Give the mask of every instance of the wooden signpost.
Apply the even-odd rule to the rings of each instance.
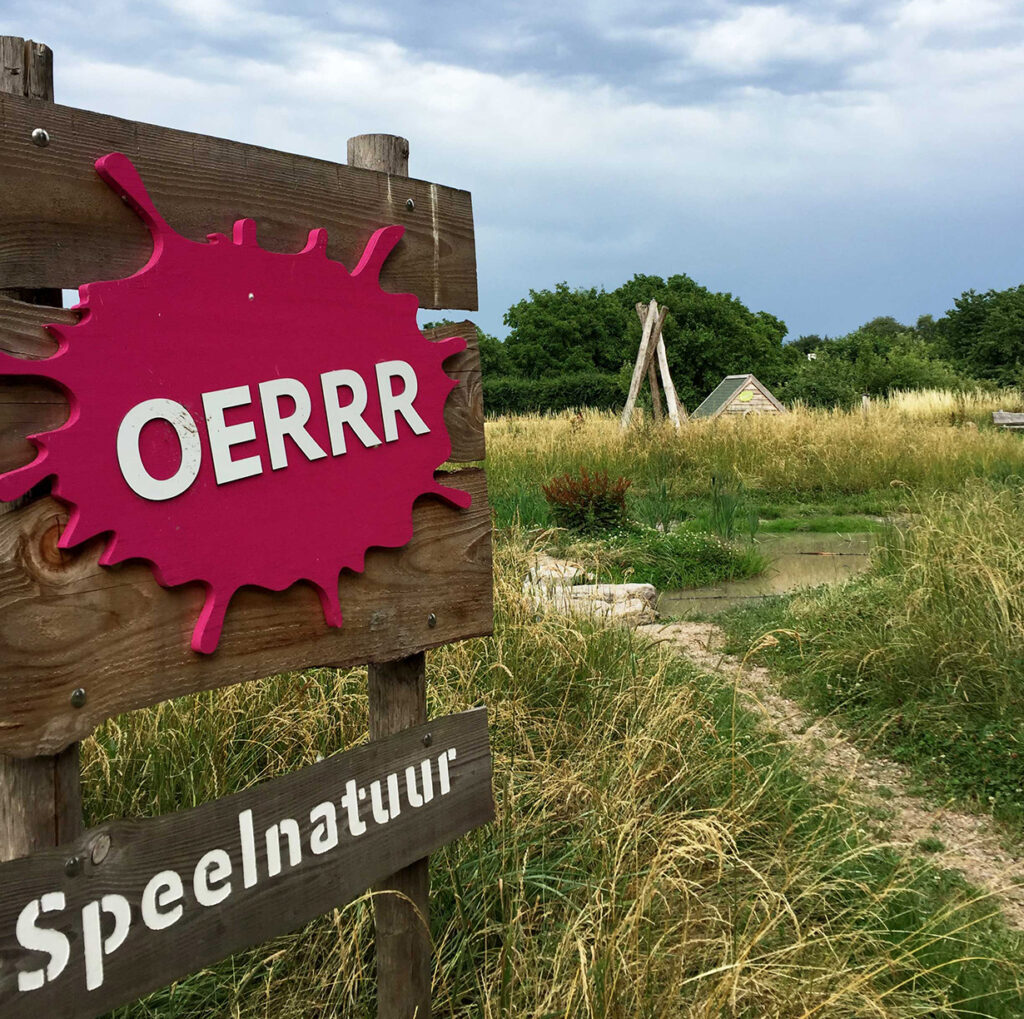
[[[476,330],[467,322],[423,335],[415,327],[415,307],[476,307],[475,255],[469,194],[406,177],[407,142],[388,136],[363,136],[350,142],[350,165],[334,164],[56,106],[39,82],[51,65],[47,48],[6,38],[0,108],[0,497],[17,500],[0,505],[0,861],[0,964],[0,1015],[90,1017],[339,905],[374,885],[380,1017],[429,1016],[430,959],[426,854],[493,816],[485,720],[480,710],[426,724],[424,650],[492,631],[490,516],[483,470],[436,471],[445,462],[481,461],[485,453]],[[186,694],[314,665],[345,666],[370,663],[370,745],[216,803],[149,821],[123,821],[81,834],[76,742],[110,716]],[[25,300],[59,287],[81,287],[79,310],[42,307]]]
[[[664,305],[659,311],[657,302],[653,300],[647,305],[637,303],[636,310],[643,327],[641,339],[627,400],[620,423],[621,430],[625,431],[629,426],[638,396],[646,376],[650,386],[654,419],[657,423],[663,420],[660,392],[655,367],[655,357],[661,374],[669,418],[677,432],[686,418],[686,411],[680,403],[670,374],[662,331],[668,310]]]
[[[72,843],[0,865],[0,999],[5,1019],[69,1019],[97,1015],[250,946],[297,928],[492,817],[486,711],[478,709],[418,726],[206,805],[153,819],[113,822],[88,831]]]

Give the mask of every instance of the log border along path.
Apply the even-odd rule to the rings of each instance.
[[[938,838],[946,848],[927,857],[938,867],[959,871],[970,884],[985,892],[1000,909],[1009,927],[1024,931],[1024,864],[1021,856],[1004,849],[998,827],[991,818],[931,804],[927,799],[908,793],[914,783],[908,768],[883,757],[863,754],[841,731],[831,718],[815,716],[779,693],[778,684],[768,668],[750,664],[721,650],[725,642],[724,630],[712,622],[673,622],[640,625],[637,631],[679,653],[701,669],[720,675],[735,684],[744,702],[771,724],[817,776],[838,779],[841,792],[884,818],[883,825],[888,829],[894,849],[920,853],[919,841]],[[746,656],[778,640],[770,633],[762,637]]]

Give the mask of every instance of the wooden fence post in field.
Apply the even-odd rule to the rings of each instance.
[[[82,828],[78,743],[56,755],[19,759],[0,754],[0,861],[18,858],[76,837]],[[3,36],[0,40],[0,92],[53,102],[53,57],[50,47],[17,37]],[[61,289],[45,288],[0,291],[0,295],[38,305],[61,306]],[[10,508],[0,503],[0,515]]]
[[[430,1019],[432,948],[429,927],[429,865],[426,857],[401,870],[375,889],[374,905],[379,1019]],[[421,652],[399,660],[369,664],[369,739],[378,740],[427,721],[425,655]],[[408,177],[409,142],[394,135],[370,134],[348,139],[348,165]]]

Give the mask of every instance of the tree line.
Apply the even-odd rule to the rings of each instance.
[[[965,291],[942,317],[922,316],[911,326],[889,317],[877,317],[843,337],[802,336],[788,344],[786,323],[766,311],[753,312],[732,294],[712,292],[684,274],[667,278],[639,274],[615,290],[571,288],[563,282],[551,290],[533,290],[504,314],[509,333],[504,341],[480,332],[485,405],[490,414],[559,410],[573,407],[622,408],[642,333],[635,303],[656,300],[668,308],[664,334],[669,364],[681,401],[692,411],[725,375],[752,372],[785,403],[798,399],[812,406],[851,406],[861,395],[882,396],[896,389],[1024,386],[1024,285],[1000,291]]]

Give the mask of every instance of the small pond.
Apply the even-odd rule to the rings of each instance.
[[[759,548],[769,561],[766,572],[756,577],[690,589],[664,591],[659,594],[658,609],[662,616],[686,616],[692,614],[714,614],[738,604],[747,604],[770,595],[783,593],[802,587],[808,587],[845,580],[866,569],[874,535],[867,533],[835,534],[803,533],[761,535],[757,540]]]

